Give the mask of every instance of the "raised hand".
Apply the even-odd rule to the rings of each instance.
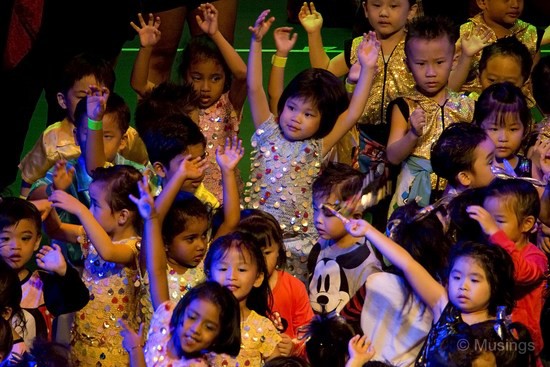
[[[160,17],[156,17],[151,13],[148,14],[149,18],[147,23],[145,22],[141,13],[138,13],[138,18],[140,26],[136,25],[133,21],[129,23],[135,31],[138,33],[141,47],[152,47],[156,45],[159,41],[161,37],[161,33],[159,29],[161,22]]]
[[[366,363],[371,360],[375,352],[371,345],[371,343],[366,336],[356,335],[349,340],[348,347],[349,359],[346,364],[346,367],[362,367]]]
[[[242,140],[238,139],[235,135],[232,140],[230,138],[226,138],[225,147],[218,146],[216,150],[216,160],[222,171],[227,171],[234,170],[238,163],[242,158],[244,154],[244,148],[242,145]]]
[[[68,165],[66,160],[62,159],[63,160],[58,160],[55,164],[52,177],[53,177],[53,188],[61,190],[65,190],[72,184],[75,173],[75,167]]]
[[[377,38],[375,32],[371,31],[364,34],[363,39],[358,48],[357,54],[359,62],[362,67],[375,68],[375,73],[377,67],[378,57],[380,50],[380,43]]]
[[[486,235],[491,236],[499,230],[497,223],[491,214],[487,210],[480,206],[473,205],[467,207],[466,210],[470,217],[478,222]]]
[[[87,91],[87,116],[91,119],[97,121],[101,121],[105,112],[107,100],[110,92],[108,88],[104,87],[99,87],[95,85],[90,85]]]
[[[206,34],[210,36],[214,35],[218,30],[218,12],[216,8],[210,3],[200,4],[199,10],[202,12],[202,18],[200,15],[196,15],[196,20],[201,30]]]
[[[135,203],[138,208],[140,214],[142,218],[147,219],[152,217],[156,215],[155,205],[154,199],[150,191],[148,180],[148,176],[144,175],[141,181],[138,182],[140,197],[138,198],[131,194],[129,196],[130,200]]]
[[[261,42],[263,38],[268,31],[275,20],[274,17],[267,18],[271,10],[268,9],[261,12],[256,21],[254,25],[248,27],[249,31],[252,32],[252,39],[257,42]]]
[[[471,57],[473,56],[483,49],[483,48],[491,43],[490,39],[492,32],[490,28],[486,27],[475,27],[469,34],[462,37],[461,40],[461,47],[462,51],[466,56]]]
[[[308,34],[309,33],[320,32],[323,24],[323,19],[321,14],[317,11],[313,2],[308,3],[304,2],[302,6],[298,15],[299,20],[302,25]]]
[[[83,204],[75,197],[62,190],[55,190],[48,198],[54,208],[59,208],[77,216],[83,210],[88,210],[88,208]]]
[[[38,267],[49,272],[59,274],[57,275],[64,276],[66,273],[67,267],[67,263],[59,245],[53,243],[53,246],[43,245],[45,246],[41,247],[36,255],[36,262]]]
[[[274,39],[277,51],[282,55],[279,56],[284,56],[288,54],[293,48],[296,42],[298,36],[297,33],[292,33],[293,29],[292,27],[279,27],[274,30],[273,36],[274,34]]]
[[[194,180],[199,178],[203,176],[205,171],[208,167],[208,163],[206,159],[199,157],[192,158],[188,154],[180,163],[178,167],[177,173],[185,177],[185,179]]]
[[[120,335],[123,337],[122,345],[127,352],[129,353],[137,348],[144,348],[144,342],[143,331],[144,325],[142,322],[140,325],[138,332],[137,332],[130,328],[130,327],[125,320],[119,318],[118,322],[121,327]]]

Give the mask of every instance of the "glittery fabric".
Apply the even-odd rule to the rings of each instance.
[[[219,355],[213,355],[210,361],[212,366],[221,367],[259,367],[263,365],[263,359],[270,356],[274,351],[278,344],[282,339],[279,333],[275,328],[272,322],[268,318],[261,316],[252,310],[245,321],[241,323],[241,348],[238,357],[231,357],[223,354]]]
[[[296,262],[302,274],[307,274],[306,263],[309,251],[317,236],[313,223],[312,193],[311,188],[313,180],[319,175],[322,160],[321,156],[322,146],[322,139],[311,139],[300,141],[288,141],[283,135],[272,114],[269,119],[260,126],[253,135],[251,139],[252,150],[250,154],[251,164],[250,181],[246,183],[243,201],[244,208],[254,208],[263,210],[273,215],[278,221],[284,233],[285,245],[289,239],[300,239],[299,249],[286,247],[292,255],[291,263]],[[295,276],[299,271],[295,268],[287,268],[289,272]]]
[[[83,253],[85,257],[82,279],[90,292],[90,301],[84,308],[76,313],[72,331],[71,350],[71,360],[74,366],[87,366],[91,367],[112,366],[128,366],[129,358],[122,345],[121,329],[117,322],[119,318],[125,319],[133,330],[139,329],[135,319],[136,302],[136,295],[137,270],[116,263],[104,261],[90,242],[85,240],[82,246]],[[140,238],[133,237],[121,241],[113,242],[113,246],[128,246],[132,248],[137,256]]]
[[[196,267],[188,270],[182,274],[178,274],[167,262],[167,274],[169,294],[170,300],[176,303],[192,288],[206,279],[203,262],[202,262]],[[140,290],[140,295],[138,303],[139,310],[137,316],[139,322],[144,322],[144,330],[148,330],[154,310],[152,305],[149,288],[149,280],[148,273],[145,272]]]
[[[535,26],[524,21],[518,19],[512,28],[509,29],[510,35],[514,36],[527,46],[532,57],[534,58],[537,52],[537,30]],[[460,91],[468,93],[475,92],[480,94],[482,89],[479,80],[479,62],[483,51],[479,51],[472,59],[470,71],[465,83],[461,87]],[[497,34],[485,23],[481,12],[473,17],[467,22],[461,25],[460,30],[460,36],[469,35],[472,31],[478,27],[484,30],[490,30],[490,36],[489,41],[494,43],[497,39]],[[527,80],[522,89],[523,93],[528,98],[529,107],[533,107],[535,104],[530,84]],[[457,52],[461,53],[461,39],[459,38],[456,44]]]
[[[550,116],[546,116],[536,125],[539,134],[539,138],[543,141],[547,141],[550,137]]]
[[[215,104],[206,109],[199,110],[199,125],[200,129],[206,138],[207,144],[206,146],[207,158],[210,164],[209,168],[203,182],[208,190],[215,195],[220,203],[223,201],[222,185],[221,178],[221,172],[216,160],[216,150],[217,146],[224,146],[226,138],[232,138],[239,133],[239,127],[242,116],[242,111],[235,111],[229,99],[229,92],[225,92]],[[241,174],[237,169],[236,174],[238,181],[239,188],[242,188]]]

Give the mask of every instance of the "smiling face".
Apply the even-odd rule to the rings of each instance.
[[[297,141],[309,139],[318,132],[321,121],[321,114],[317,107],[311,101],[300,98],[288,98],[286,102],[279,118],[279,124],[284,135],[289,141]]]
[[[484,268],[479,265],[478,261],[470,257],[462,256],[457,259],[454,263],[448,279],[448,289],[449,299],[452,304],[459,308],[462,313],[472,313],[482,311],[488,308],[491,293],[491,289]]]
[[[9,266],[17,271],[23,270],[25,266],[32,258],[34,251],[38,250],[41,238],[41,233],[37,231],[35,223],[29,219],[23,219],[11,226],[4,227],[0,233],[0,256],[7,262]]]
[[[219,307],[208,300],[199,298],[192,300],[185,310],[183,321],[177,328],[176,333],[179,338],[182,350],[187,354],[194,354],[209,349],[218,336],[221,328],[220,321],[220,311]]]

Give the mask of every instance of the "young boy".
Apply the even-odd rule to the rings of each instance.
[[[98,57],[88,54],[79,54],[70,60],[65,68],[63,76],[59,83],[59,92],[57,96],[59,105],[67,112],[64,119],[49,126],[41,135],[31,150],[24,156],[19,165],[21,171],[22,183],[20,195],[24,197],[28,197],[32,183],[46,175],[47,171],[60,159],[69,160],[77,158],[80,154],[80,147],[76,144],[73,132],[75,121],[75,109],[78,102],[87,95],[90,85],[96,85],[107,88],[112,91],[115,83],[115,73],[110,63]],[[132,144],[129,148],[128,158],[145,164],[147,157],[143,144],[140,140],[136,131],[131,126],[127,131],[131,138]]]
[[[419,199],[419,204],[424,207],[430,203],[431,189],[442,190],[446,184],[433,173],[430,163],[430,149],[445,127],[457,121],[471,121],[474,109],[474,100],[454,92],[448,89],[448,79],[454,64],[455,43],[459,33],[450,19],[439,17],[418,17],[409,24],[405,42],[406,64],[412,73],[416,83],[415,92],[393,100],[388,107],[388,117],[391,122],[391,127],[387,145],[387,159],[394,164],[401,164],[401,171],[397,180],[396,190],[389,208],[390,214],[396,206],[401,206],[409,200]]]
[[[491,168],[494,158],[494,143],[482,128],[472,123],[464,122],[457,122],[447,127],[441,134],[431,149],[430,161],[434,173],[447,181],[447,185],[442,194],[443,197],[450,195],[454,196],[470,188],[486,187],[494,177]]]
[[[352,237],[346,230],[342,221],[329,210],[326,206],[339,210],[344,203],[363,191],[365,180],[364,174],[348,165],[341,163],[329,163],[313,183],[313,207],[314,213],[313,220],[319,236],[308,257],[309,289],[309,296],[311,305],[315,313],[339,312],[365,283],[368,276],[375,272],[381,271],[381,264],[376,256],[370,243],[361,238]],[[363,207],[358,207],[348,217],[361,218]]]
[[[512,321],[518,321],[524,324],[528,329],[534,342],[535,355],[539,355],[543,347],[543,342],[540,322],[546,284],[546,273],[548,269],[548,259],[542,251],[529,241],[530,234],[537,220],[540,209],[540,200],[537,190],[529,183],[520,179],[495,179],[487,188],[482,206],[469,206],[467,210],[471,218],[477,220],[490,241],[506,250],[511,256],[514,262],[516,286],[514,290],[516,302],[516,306],[511,311]]]

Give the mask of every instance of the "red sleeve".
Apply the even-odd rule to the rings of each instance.
[[[309,324],[314,314],[310,303],[309,296],[304,284],[299,280],[297,278],[293,278],[293,284],[292,288],[294,294],[292,295],[294,302],[295,317],[294,318],[294,327],[296,331],[298,327]]]
[[[526,248],[522,251],[516,249],[515,243],[509,239],[503,231],[499,230],[489,238],[492,243],[501,247],[509,253],[512,257],[515,269],[515,279],[518,285],[528,285],[537,283],[544,279],[548,266],[548,260],[542,251],[532,244],[528,244]]]

